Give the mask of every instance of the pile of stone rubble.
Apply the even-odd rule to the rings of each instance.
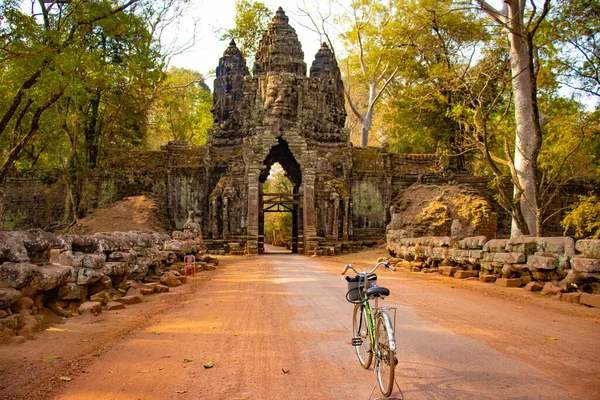
[[[178,286],[185,282],[183,259],[185,255],[196,255],[195,271],[216,269],[217,259],[199,254],[204,248],[201,236],[194,232],[174,232],[172,236],[157,233],[125,232],[99,233],[91,235],[57,235],[39,230],[0,232],[0,343],[10,341],[15,335],[26,337],[47,326],[49,310],[62,317],[68,317],[86,312],[98,313],[102,311],[123,308],[127,305],[141,303],[145,295],[170,291],[169,287]]]
[[[571,237],[536,237],[524,236],[507,239],[497,239],[487,240],[485,236],[468,237],[461,240],[453,237],[432,237],[410,238],[403,237],[405,231],[389,230],[387,234],[387,246],[395,265],[414,272],[431,273],[438,273],[460,279],[475,279],[507,287],[520,287],[562,300],[600,308],[600,240],[580,240],[576,242]]]

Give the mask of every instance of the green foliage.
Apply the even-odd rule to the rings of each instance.
[[[260,1],[250,0],[236,0],[235,8],[236,12],[235,17],[235,27],[224,31],[220,37],[220,40],[226,40],[235,39],[239,48],[248,61],[253,57],[257,50],[261,38],[271,19],[272,13],[264,3]]]
[[[288,212],[270,212],[264,214],[264,227],[267,242],[275,246],[285,247],[291,244],[292,232],[292,213]],[[283,169],[279,164],[273,164],[270,175],[263,185],[263,193],[293,193],[293,183],[287,178]]]
[[[211,112],[213,101],[212,96],[204,81],[204,77],[199,72],[180,68],[171,68],[166,74],[157,91],[158,92],[149,117],[150,123],[148,139],[149,148],[157,148],[171,140],[184,141],[197,145],[205,145],[208,129],[212,126],[213,118]]]
[[[595,195],[590,195],[588,196],[580,196],[579,201],[565,217],[561,223],[564,230],[565,235],[570,234],[579,239],[583,238],[600,239],[600,199]]]

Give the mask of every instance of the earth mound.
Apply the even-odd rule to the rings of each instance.
[[[156,201],[150,197],[142,195],[138,196],[128,197],[115,203],[108,207],[95,209],[85,217],[79,220],[76,225],[72,228],[71,233],[80,234],[91,234],[101,232],[123,232],[132,231],[170,233],[170,226],[167,218]]]
[[[393,217],[387,230],[404,230],[408,237],[439,236],[451,236],[462,237],[482,235],[492,239],[495,235],[495,229],[497,217],[490,202],[477,193],[473,188],[465,185],[429,185],[417,183],[407,188],[394,198],[390,212]]]

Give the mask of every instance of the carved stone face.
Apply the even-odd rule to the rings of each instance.
[[[264,105],[267,117],[273,117],[278,119],[293,120],[296,118],[298,103],[298,85],[294,77],[286,74],[273,74],[268,76],[267,81],[267,87]]]

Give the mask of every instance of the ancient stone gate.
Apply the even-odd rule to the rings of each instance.
[[[274,163],[280,163],[293,186],[293,250],[300,251],[315,246],[308,244],[318,237],[349,240],[352,236],[352,208],[350,195],[351,165],[352,156],[348,130],[344,126],[346,117],[343,87],[340,71],[331,50],[324,44],[316,55],[308,76],[303,53],[295,31],[288,23],[288,18],[280,7],[259,44],[252,76],[240,51],[232,40],[219,62],[214,88],[214,126],[209,132],[206,151],[210,166],[209,176],[217,182],[209,197],[210,239],[229,239],[237,235],[247,235],[246,245],[249,253],[261,252],[263,233],[263,194],[262,187]]]

